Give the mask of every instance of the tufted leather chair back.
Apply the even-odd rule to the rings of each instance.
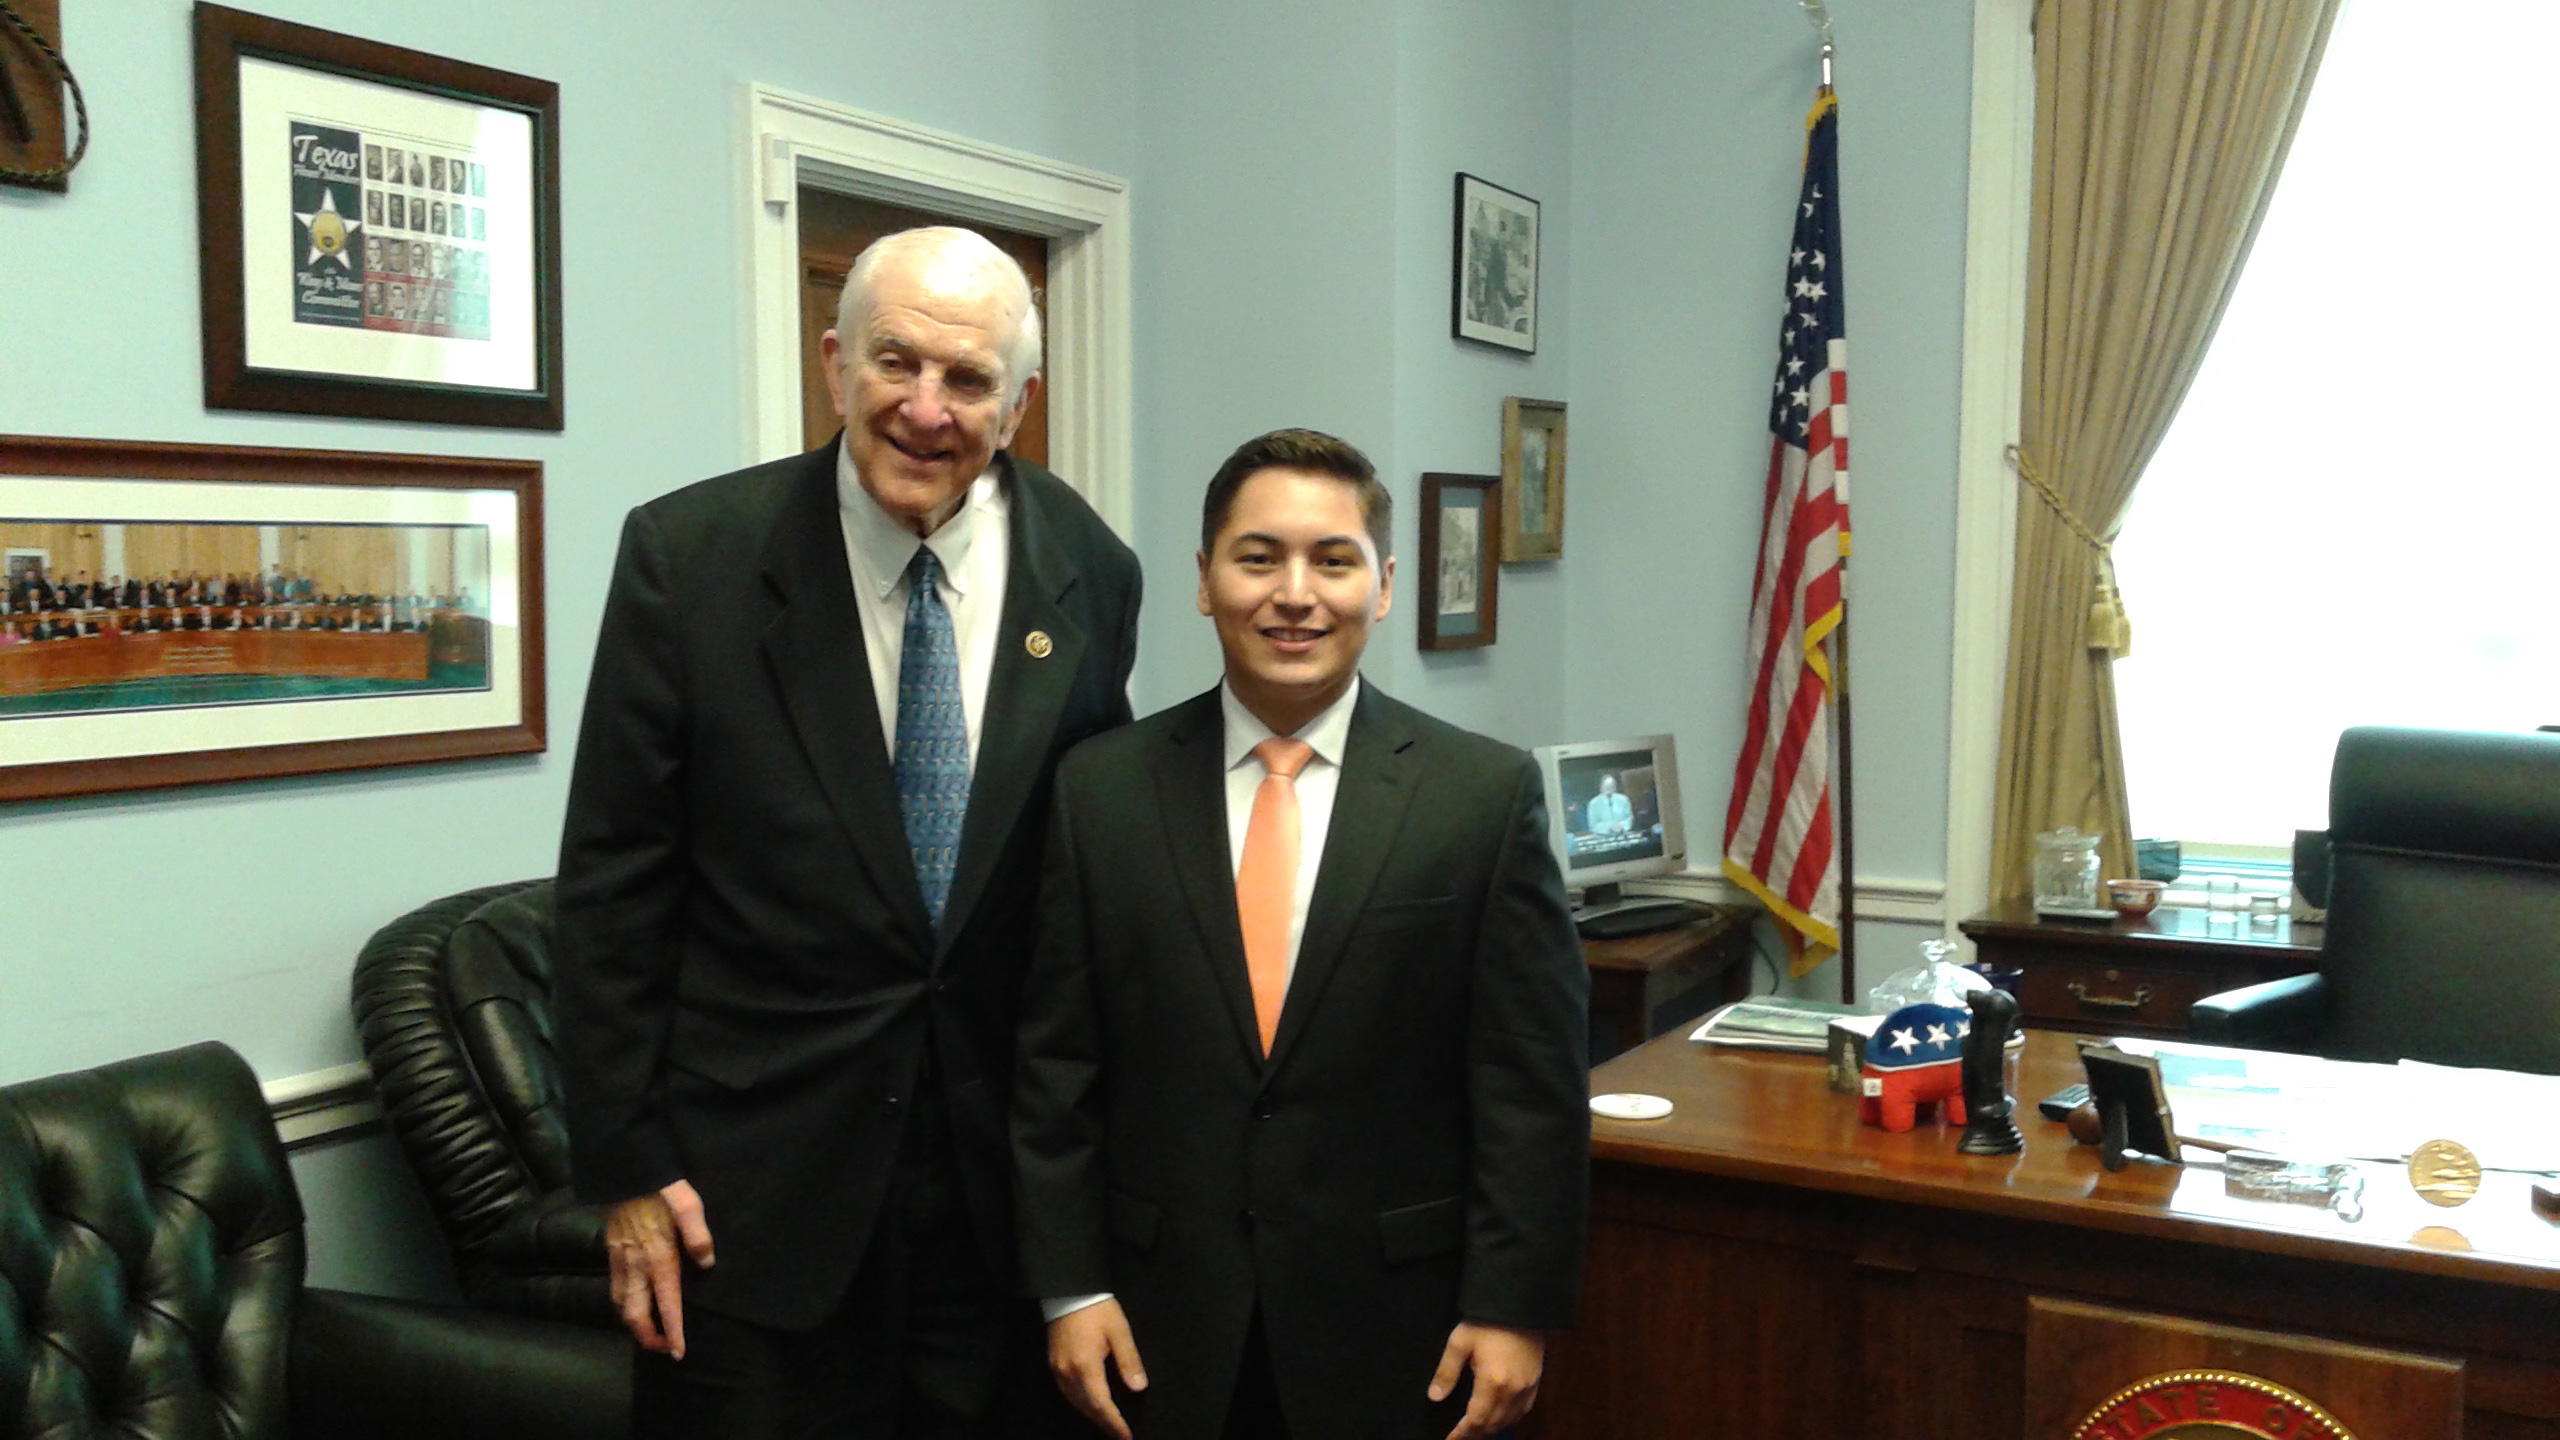
[[[605,1276],[601,1210],[575,1204],[553,1037],[551,956],[552,883],[543,880],[486,887],[433,901],[378,931],[359,956],[352,985],[354,1018],[386,1113],[429,1197],[454,1254],[463,1289],[474,1303],[509,1312],[616,1327]]]
[[[2412,1059],[2560,1074],[2560,736],[2358,727],[2343,733],[2332,765],[2330,894],[2320,967],[2333,996],[2319,1052],[2342,1059]]]
[[[0,1089],[0,1437],[224,1437],[228,1440],[279,1440],[288,1433],[287,1347],[305,1260],[300,1202],[257,1082],[237,1053],[210,1043]]]

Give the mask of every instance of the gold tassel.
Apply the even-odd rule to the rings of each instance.
[[[2117,660],[2131,655],[2131,631],[2129,618],[2113,579],[2111,556],[2102,562],[2104,567],[2093,581],[2093,594],[2085,632],[2085,643],[2088,649],[2108,651]]]

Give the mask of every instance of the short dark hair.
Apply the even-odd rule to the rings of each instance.
[[[1313,472],[1353,486],[1365,526],[1381,558],[1391,555],[1393,496],[1377,476],[1371,461],[1356,447],[1335,436],[1304,428],[1283,428],[1246,441],[1231,454],[1208,483],[1202,507],[1201,551],[1211,552],[1243,483],[1263,470],[1277,468]]]

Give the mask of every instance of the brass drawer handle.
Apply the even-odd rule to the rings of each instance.
[[[2073,999],[2083,1005],[2097,1008],[2127,1010],[2138,1009],[2147,1003],[2154,994],[2153,986],[2138,983],[2131,998],[2121,996],[2091,995],[2082,981],[2071,981],[2066,986],[2066,991]]]

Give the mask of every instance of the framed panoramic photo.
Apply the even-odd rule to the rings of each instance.
[[[558,87],[553,83],[202,3],[194,8],[204,374],[207,406],[548,430],[563,428]]]
[[[1426,651],[1478,648],[1495,644],[1497,634],[1499,570],[1496,541],[1501,522],[1502,496],[1497,477],[1428,473],[1422,476],[1420,562],[1423,591],[1419,607],[1419,647]]]
[[[1503,404],[1502,475],[1505,525],[1499,545],[1504,563],[1558,559],[1562,554],[1565,512],[1567,455],[1567,406],[1562,402],[1506,397]]]
[[[0,801],[291,775],[542,751],[545,744],[540,465],[532,462],[0,436]]]
[[[1539,202],[1460,171],[1456,176],[1453,276],[1452,336],[1528,353],[1536,351],[1539,262]]]

